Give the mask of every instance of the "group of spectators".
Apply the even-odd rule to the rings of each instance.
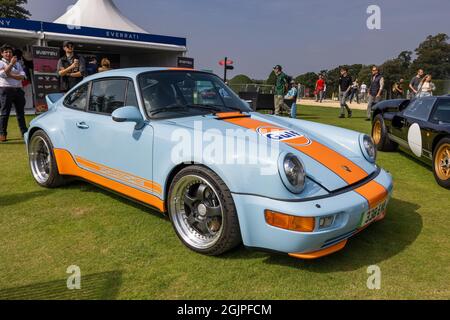
[[[347,67],[342,67],[340,71],[340,77],[338,83],[339,91],[340,113],[339,118],[352,117],[352,110],[349,106],[355,99],[358,104],[362,101],[367,104],[367,121],[370,121],[373,107],[382,100],[386,82],[378,67],[374,65],[371,69],[370,83],[367,85],[363,82],[360,86],[358,78],[354,82]],[[276,78],[274,106],[275,104],[275,115],[279,115],[282,110],[288,110],[292,118],[297,118],[297,99],[300,86],[293,80],[289,82],[289,78],[286,74],[282,72],[282,67],[278,65],[274,67]],[[392,85],[392,98],[396,99],[409,98],[411,99],[429,96],[432,96],[435,89],[430,73],[426,76],[423,69],[419,69],[417,74],[410,82],[409,86],[410,92],[408,97],[405,94],[404,83],[404,79],[401,79]],[[326,81],[323,75],[319,75],[319,79],[317,80],[314,93],[316,98],[316,102],[323,102],[327,88]],[[289,102],[292,103],[291,107],[288,106]]]
[[[25,93],[23,89],[23,82],[27,81],[31,81],[31,73],[27,71],[26,63],[20,50],[15,50],[12,46],[5,44],[0,49],[1,58],[0,65],[0,143],[7,141],[7,132],[8,122],[12,107],[15,107],[18,123],[22,136],[28,131],[25,117],[25,106],[26,104]],[[107,58],[103,58],[98,66],[96,59],[92,59],[86,64],[85,60],[82,56],[75,53],[75,45],[70,41],[65,41],[63,44],[64,55],[58,60],[57,70],[60,81],[60,91],[64,93],[68,91],[82,81],[85,76],[98,72],[103,72],[111,69],[111,63]]]

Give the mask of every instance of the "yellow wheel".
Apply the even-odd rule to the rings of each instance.
[[[372,128],[372,137],[376,146],[379,151],[395,151],[398,145],[394,142],[389,139],[388,133],[383,116],[382,114],[379,114],[374,117]]]
[[[382,127],[381,123],[379,119],[377,119],[374,124],[373,127],[373,129],[372,136],[376,145],[379,145],[381,141],[382,135]]]
[[[445,138],[440,141],[435,150],[433,163],[434,165],[434,171],[435,177],[438,183],[442,186],[446,188],[450,188],[450,138]]]

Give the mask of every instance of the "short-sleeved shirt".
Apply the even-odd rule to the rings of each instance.
[[[86,66],[84,58],[75,54],[71,57],[63,56],[58,62],[58,67],[57,65],[58,73],[62,69],[66,69],[73,63],[75,59],[79,59],[79,67],[71,71],[74,73],[81,71],[82,77],[76,78],[68,76],[60,76],[60,90],[64,92],[68,91],[82,81],[86,73]]]
[[[422,79],[416,76],[411,80],[410,85],[417,91],[420,85]]]
[[[275,95],[284,96],[286,88],[288,81],[287,77],[283,72],[279,74],[276,79],[275,91]]]
[[[317,90],[320,91],[324,90],[325,86],[325,81],[323,79],[319,79],[316,83]]]
[[[22,82],[21,80],[17,80],[7,76],[5,72],[5,70],[7,67],[9,63],[3,59],[1,60],[0,61],[0,87],[3,87],[22,88]],[[26,74],[22,67],[20,63],[16,63],[12,69],[11,72],[15,74],[22,75],[20,76],[26,77]]]

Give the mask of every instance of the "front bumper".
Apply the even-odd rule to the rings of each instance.
[[[301,202],[290,202],[271,199],[257,196],[233,194],[234,200],[238,214],[243,241],[245,246],[290,254],[295,257],[307,259],[317,258],[340,250],[345,246],[347,239],[364,229],[360,227],[362,215],[380,202],[391,197],[393,186],[391,175],[382,169],[379,175],[373,180],[358,188],[348,192],[317,200]],[[265,210],[271,210],[294,216],[316,217],[316,227],[314,231],[307,233],[291,231],[271,226],[266,222],[264,214]],[[329,229],[319,229],[319,221],[321,217],[325,217],[336,214],[335,222]],[[369,188],[375,182],[385,191],[383,195],[380,190]],[[380,220],[386,215],[384,211],[374,222]],[[361,188],[365,192],[358,192]]]

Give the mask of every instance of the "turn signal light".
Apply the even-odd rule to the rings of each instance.
[[[292,231],[303,232],[312,232],[315,227],[315,218],[311,217],[303,217],[293,216],[272,211],[266,209],[265,214],[265,218],[267,223],[272,226]]]

